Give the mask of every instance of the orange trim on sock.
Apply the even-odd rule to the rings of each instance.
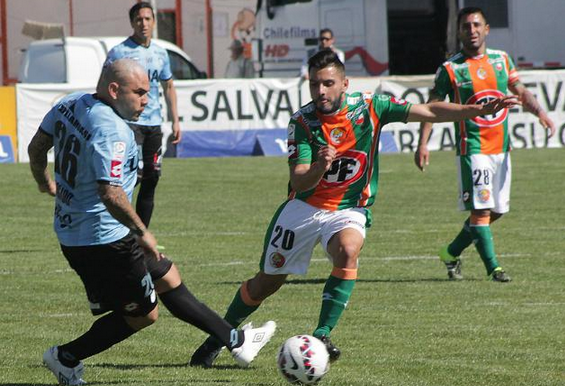
[[[470,217],[470,224],[472,225],[485,226],[490,224],[490,214],[484,215],[479,215],[471,214]]]
[[[351,269],[345,268],[333,267],[331,274],[331,275],[340,279],[347,280],[356,280],[357,278],[357,273],[358,269]]]
[[[249,294],[247,287],[248,282],[246,281],[244,282],[243,282],[240,288],[240,294],[243,301],[246,305],[251,306],[257,306],[261,304],[263,302],[259,301],[253,300]]]

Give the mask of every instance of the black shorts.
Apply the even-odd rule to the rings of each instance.
[[[160,126],[148,126],[133,124],[129,124],[135,135],[136,144],[141,148],[140,158],[143,162],[139,164],[138,173],[139,178],[157,178],[161,175],[162,153],[162,144],[163,134]]]
[[[80,277],[84,285],[93,315],[98,315],[113,310],[121,314],[129,316],[145,316],[157,306],[157,295],[154,289],[153,279],[147,268],[144,253],[132,235],[129,235],[113,243],[101,245],[72,247],[61,245],[62,252],[71,266]],[[161,262],[153,267],[157,274],[161,274],[168,262]]]

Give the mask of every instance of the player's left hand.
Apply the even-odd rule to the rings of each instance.
[[[41,193],[46,193],[53,197],[56,196],[56,185],[54,181],[50,180],[46,182],[48,183],[42,184],[38,184],[38,188]]]
[[[182,133],[180,127],[180,123],[178,122],[176,122],[172,124],[172,130],[174,139],[172,142],[172,144],[177,144],[181,141],[182,135]]]
[[[494,114],[503,109],[510,108],[521,104],[519,101],[517,96],[513,95],[509,95],[498,98],[492,100],[487,103],[482,105],[483,115],[490,115]]]
[[[556,130],[554,122],[552,121],[544,111],[541,111],[538,115],[540,124],[544,127],[543,128],[549,131],[549,133],[548,137],[552,137],[555,134]]]

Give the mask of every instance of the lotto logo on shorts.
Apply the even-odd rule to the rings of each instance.
[[[478,192],[478,197],[481,202],[487,202],[490,198],[490,191],[485,189],[483,189]]]
[[[470,198],[470,193],[467,191],[465,191],[464,193],[463,191],[462,198],[464,202],[468,202]]]
[[[132,312],[138,309],[140,304],[133,302],[125,305],[124,306],[124,310],[128,312]]]
[[[122,174],[123,165],[122,160],[118,160],[114,159],[111,161],[111,165],[110,176],[113,178],[121,178]]]
[[[280,268],[285,265],[286,260],[284,256],[277,252],[271,254],[270,259],[271,265],[276,268]]]

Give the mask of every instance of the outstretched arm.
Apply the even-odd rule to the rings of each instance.
[[[47,153],[53,146],[53,138],[41,130],[38,130],[32,139],[28,147],[28,152],[30,160],[30,167],[33,177],[35,180],[41,193],[46,193],[52,196],[56,196],[56,185],[51,177],[47,167],[48,166]]]
[[[519,104],[516,96],[504,96],[490,101],[485,104],[477,104],[465,105],[443,102],[434,102],[426,104],[416,104],[411,107],[407,120],[409,122],[439,122],[460,121],[484,115],[491,115],[503,109],[512,107]]]
[[[513,94],[517,95],[523,106],[525,110],[533,114],[539,118],[539,122],[545,129],[549,131],[549,137],[553,136],[556,130],[554,122],[549,118],[547,114],[539,104],[533,94],[521,83],[517,83],[508,87]]]

